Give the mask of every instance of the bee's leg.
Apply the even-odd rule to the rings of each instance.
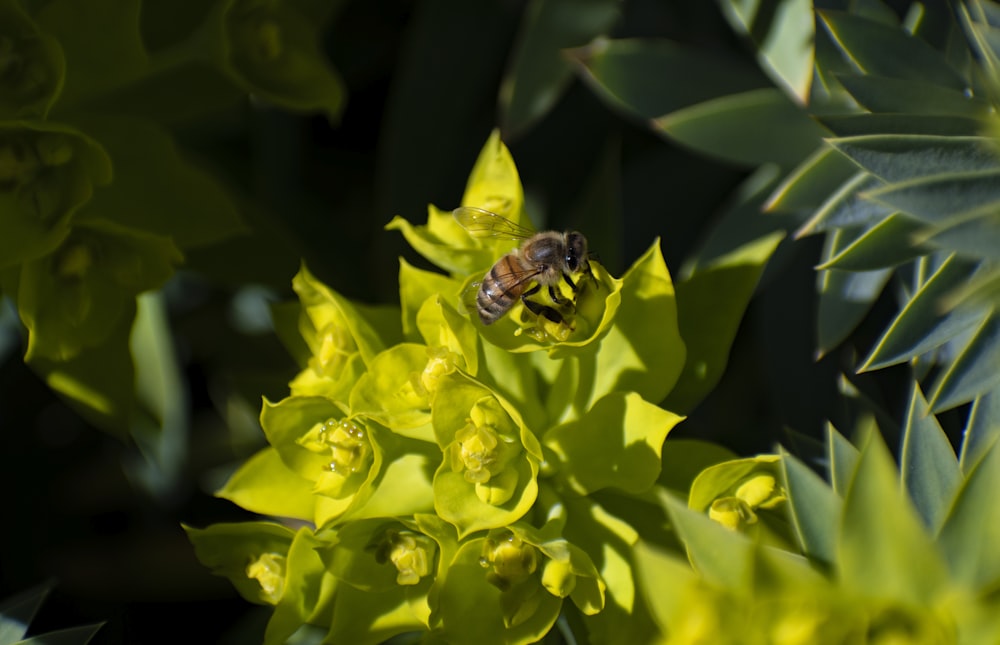
[[[548,292],[551,298],[555,304],[560,305],[566,305],[570,303],[569,299],[564,298],[555,287],[553,284],[548,287]]]
[[[575,294],[578,290],[578,286],[570,277],[567,273],[563,272],[562,276],[565,282],[570,286],[571,289]]]
[[[553,308],[529,299],[521,297],[526,307],[533,313],[539,316],[543,316],[550,321],[559,324],[564,322],[564,319],[561,314]]]

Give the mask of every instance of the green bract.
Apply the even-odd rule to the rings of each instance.
[[[668,432],[682,418],[655,405],[671,390],[684,364],[685,348],[679,336],[673,286],[656,243],[619,279],[592,261],[594,280],[578,275],[579,292],[561,285],[561,322],[537,316],[519,302],[493,326],[485,327],[468,303],[468,286],[482,279],[497,259],[517,248],[520,240],[472,236],[449,212],[430,207],[427,225],[415,226],[397,217],[392,223],[418,251],[450,274],[427,271],[400,262],[400,314],[394,326],[319,282],[303,267],[293,283],[301,304],[297,328],[308,354],[284,401],[264,403],[261,421],[269,445],[238,469],[218,494],[262,515],[307,521],[322,565],[292,580],[277,546],[221,572],[277,606],[267,637],[288,633],[294,619],[328,630],[330,642],[379,642],[401,632],[422,631],[449,642],[528,643],[542,638],[565,610],[596,619],[609,607],[608,633],[631,616],[647,616],[627,564],[638,533],[629,520],[610,517],[593,496],[614,495],[637,500],[653,488],[660,472],[661,449]],[[527,223],[517,171],[506,148],[495,134],[486,144],[469,181],[462,204],[492,211],[522,226]],[[328,603],[311,614],[286,599],[289,590]],[[271,524],[249,524],[245,534],[274,530]],[[643,617],[634,633],[647,636],[653,627]],[[210,553],[199,547],[207,562],[218,568]],[[549,293],[533,294],[544,304]]]

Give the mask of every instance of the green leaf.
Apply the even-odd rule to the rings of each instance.
[[[18,642],[18,645],[86,645],[103,625],[103,623],[81,626],[62,629],[49,632],[31,637]]]
[[[224,44],[222,63],[227,71],[250,92],[282,107],[293,110],[323,112],[332,123],[339,120],[345,101],[344,83],[322,54],[318,32],[319,25],[310,21],[290,3],[278,3],[259,0],[228,0],[221,4],[223,10],[218,28]]]
[[[916,237],[917,241],[929,247],[955,252],[971,259],[985,258],[993,260],[1000,259],[1000,215],[990,208],[987,212],[956,216],[936,225],[929,227]]]
[[[960,456],[960,464],[963,472],[968,473],[996,440],[1000,432],[1000,388],[995,388],[978,397],[973,401],[963,435]]]
[[[977,136],[951,136],[896,134],[886,134],[836,138],[829,141],[832,146],[863,169],[887,182],[897,183],[922,178],[931,178],[935,175],[976,173],[996,170],[1000,159],[990,139]],[[892,185],[885,190],[895,190]]]
[[[850,271],[871,271],[887,267],[896,266],[925,254],[931,250],[916,242],[915,237],[918,231],[924,230],[924,226],[914,219],[898,213],[894,213],[865,231],[816,268],[821,269],[836,269]]]
[[[311,482],[291,470],[283,463],[275,447],[267,447],[246,460],[231,476],[223,487],[214,494],[256,514],[299,519],[305,521],[313,521],[316,503]]]
[[[758,474],[776,473],[781,459],[776,455],[761,455],[756,457],[732,460],[714,465],[704,469],[692,483],[688,500],[689,507],[697,511],[707,512],[714,501],[720,497],[732,495],[741,485]]]
[[[818,15],[844,57],[857,69],[866,74],[929,82],[962,92],[966,86],[964,79],[949,66],[944,56],[924,41],[907,33],[900,28],[886,25],[858,16],[835,11],[819,11]]]
[[[58,40],[39,30],[15,0],[4,0],[0,5],[0,36],[4,42],[4,71],[2,85],[0,89],[0,118],[9,119],[32,117],[45,117],[57,97],[65,78],[65,59]]]
[[[861,113],[863,114],[829,115],[820,117],[819,121],[834,134],[839,137],[894,134],[905,135],[916,134],[938,136],[973,136],[980,135],[982,130],[982,121],[974,118],[939,115],[883,113]]]
[[[829,564],[834,562],[836,554],[837,519],[840,515],[842,502],[835,491],[827,483],[805,464],[782,449],[780,461],[785,489],[789,502],[790,519],[802,551],[811,558]]]
[[[956,287],[969,279],[973,268],[952,255],[942,264],[907,303],[888,327],[858,370],[868,371],[907,361],[913,357],[921,355],[978,326],[982,320],[982,314],[976,311],[956,310],[942,312],[940,306],[943,297]]]
[[[358,379],[350,394],[350,407],[353,412],[364,414],[397,432],[426,440],[434,441],[426,427],[431,420],[430,401],[431,391],[427,388],[431,383],[431,377],[427,370],[431,358],[428,346],[404,343],[392,347],[375,356],[369,364],[369,370]]]
[[[588,401],[587,407],[610,391],[635,391],[648,401],[661,401],[672,389],[680,376],[684,364],[686,349],[678,328],[676,299],[673,286],[660,247],[660,243],[657,239],[622,277],[621,302],[612,325],[596,349],[596,362],[590,387],[581,387],[577,395]]]
[[[892,274],[892,269],[855,272],[836,269],[821,269],[817,277],[817,289],[819,293],[817,336],[817,351],[819,356],[824,355],[841,343],[848,336],[867,314],[882,291]],[[823,255],[824,263],[848,244],[841,241],[848,234],[842,229],[827,235]]]
[[[931,409],[936,412],[947,410],[967,402],[1000,384],[1000,373],[995,368],[1000,362],[1000,319],[992,309],[976,329],[967,343],[945,372],[935,382],[930,400]]]
[[[902,481],[925,525],[931,534],[936,534],[942,524],[962,478],[960,468],[948,438],[929,409],[918,384],[914,382],[904,430],[901,459]]]
[[[34,15],[38,25],[57,39],[63,50],[67,64],[67,72],[55,111],[59,113],[86,100],[136,79],[148,69],[148,58],[139,33],[140,0],[94,0],[85,4],[73,2],[48,2]],[[101,34],[101,38],[94,38],[94,34]]]
[[[784,0],[773,5],[730,1],[718,3],[734,29],[753,39],[760,64],[770,76],[801,104],[808,103],[813,75],[813,63],[814,21],[812,1],[806,0]]]
[[[25,264],[21,272],[17,301],[19,313],[30,334],[25,358],[30,361],[35,355],[57,360],[70,359],[84,349],[101,343],[123,318],[130,321],[134,311],[134,298],[138,293],[161,286],[171,275],[181,256],[169,239],[105,222],[94,221],[87,226],[77,226],[54,254]]]
[[[868,193],[868,198],[932,223],[942,223],[960,216],[982,214],[994,210],[1000,202],[1000,169],[936,175],[888,185]]]
[[[691,562],[696,571],[709,583],[733,589],[749,589],[752,576],[752,560],[753,544],[746,536],[739,532],[728,529],[668,494],[662,492],[660,499],[687,550]]]
[[[1000,508],[996,503],[996,492],[1000,486],[1000,451],[995,443],[985,449],[981,458],[972,466],[953,503],[938,537],[938,542],[955,579],[969,586],[975,592],[984,589],[993,588],[1000,577],[1000,554],[995,547],[1000,535]]]
[[[737,455],[725,447],[712,442],[693,439],[680,439],[674,438],[664,444],[661,473],[658,479],[659,484],[679,494],[687,495],[693,482],[700,472],[716,464],[736,459]]]
[[[118,115],[114,117],[102,117],[79,119],[81,126],[106,146],[115,168],[115,180],[110,189],[98,192],[79,216],[80,222],[88,222],[98,218],[168,236],[182,249],[209,244],[247,232],[229,193],[218,180],[209,173],[182,157],[169,133],[152,121]]]
[[[635,494],[648,490],[660,474],[661,450],[667,434],[682,418],[644,400],[636,393],[614,392],[597,401],[580,419],[558,426],[546,432],[543,443],[554,452],[561,474],[575,491],[582,495],[587,495],[606,487],[613,487]]]
[[[423,270],[413,266],[404,259],[400,257],[399,283],[400,287],[400,300],[402,308],[402,325],[404,337],[409,341],[419,342],[421,338],[417,326],[417,315],[425,301],[433,296],[458,294],[462,285],[456,280],[437,272]]]
[[[51,585],[40,585],[7,598],[0,602],[0,645],[12,645],[18,642],[23,638],[42,603],[51,590]]]
[[[813,152],[828,133],[777,89],[762,89],[713,99],[663,116],[653,121],[669,137],[700,152],[737,164],[755,166],[769,161],[787,167],[796,165]]]
[[[855,475],[845,496],[838,543],[837,574],[843,585],[866,598],[889,599],[921,605],[933,602],[947,583],[946,570],[925,529],[899,484],[899,474],[879,435],[871,433],[860,457]]]
[[[698,581],[698,576],[688,563],[670,553],[639,540],[634,549],[635,567],[643,597],[647,600],[652,614],[663,635],[669,633],[670,626],[687,606],[686,600]],[[671,584],[663,584],[665,580],[669,580]]]
[[[515,137],[546,115],[560,98],[572,79],[573,69],[562,53],[564,49],[583,45],[607,31],[619,17],[619,3],[614,0],[534,0],[528,5],[512,57],[510,67],[501,84],[500,94],[501,124],[506,138]]]
[[[845,182],[827,198],[806,223],[794,234],[798,237],[829,230],[875,225],[892,214],[893,210],[879,203],[866,199],[863,195],[871,189],[876,189],[884,184],[881,180],[867,173],[859,172]]]
[[[781,183],[773,192],[763,207],[765,212],[811,214],[817,209],[842,185],[857,174],[855,166],[829,146],[824,146],[818,149],[783,179]]]
[[[918,80],[893,78],[874,75],[838,75],[838,81],[847,89],[857,102],[870,111],[876,113],[954,116],[982,119],[989,113],[990,108],[988,103],[980,98],[968,96],[965,92]]]
[[[0,126],[0,226],[5,231],[0,240],[0,268],[39,258],[53,251],[70,234],[70,222],[80,207],[90,199],[96,187],[111,182],[111,164],[106,152],[97,142],[74,128],[42,122],[9,122]]]
[[[215,574],[227,577],[240,594],[248,601],[260,604],[275,604],[281,594],[280,589],[275,589],[270,593],[264,589],[258,579],[250,576],[247,570],[250,563],[265,555],[275,556],[277,562],[285,561],[296,533],[287,527],[275,523],[250,521],[235,523],[216,523],[202,530],[182,525],[193,546],[198,559]],[[284,571],[275,572],[277,578],[284,580]]]
[[[681,336],[684,340],[687,354],[682,373],[675,387],[664,402],[668,408],[684,413],[691,411],[718,383],[728,362],[730,348],[746,309],[767,263],[784,237],[784,232],[776,231],[752,240],[696,269],[691,276],[677,283],[678,315]]]
[[[164,295],[159,292],[146,292],[137,298],[137,312],[130,339],[130,347],[135,369],[135,390],[136,406],[131,425],[131,437],[145,458],[142,467],[134,470],[132,474],[154,493],[165,495],[179,485],[188,452],[190,413],[186,387],[177,358],[178,351],[170,329]]]
[[[828,465],[829,471],[829,479],[832,487],[838,496],[843,498],[846,494],[854,475],[860,455],[856,447],[835,429],[832,424],[828,423],[826,430],[829,455]]]
[[[756,68],[741,60],[722,56],[711,50],[699,51],[662,39],[623,39],[619,40],[599,40],[586,47],[569,52],[576,61],[582,78],[594,88],[600,97],[631,116],[643,119],[650,119],[727,94],[741,92],[770,85],[768,79]]]

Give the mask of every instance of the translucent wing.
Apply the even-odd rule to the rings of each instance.
[[[533,230],[519,225],[509,219],[487,210],[468,206],[463,206],[453,210],[453,215],[460,225],[464,227],[472,237],[481,238],[528,239],[534,234]]]

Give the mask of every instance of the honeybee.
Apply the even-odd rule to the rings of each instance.
[[[594,280],[590,265],[586,238],[581,233],[574,231],[559,232],[555,231],[534,232],[490,211],[473,207],[464,206],[453,210],[453,217],[474,237],[492,237],[523,240],[520,247],[500,258],[492,267],[479,284],[475,299],[478,315],[484,325],[490,325],[505,315],[519,298],[530,311],[555,323],[565,322],[562,316],[555,308],[528,298],[546,287],[553,302],[560,307],[572,303],[555,288],[562,279],[576,294],[580,288],[570,275],[581,273]]]

